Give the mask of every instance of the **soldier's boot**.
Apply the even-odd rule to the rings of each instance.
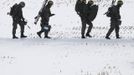
[[[116,36],[116,39],[120,39],[122,38],[118,36],[117,38]]]
[[[41,32],[37,32],[37,34],[41,39]]]
[[[13,39],[18,39],[18,37],[14,36],[13,35]]]
[[[83,39],[87,38],[82,34],[81,38]]]
[[[22,33],[21,34],[21,38],[27,38],[27,36]]]
[[[21,38],[27,38],[27,36],[23,35],[21,35]]]
[[[51,37],[50,36],[46,36],[43,38],[51,39]]]
[[[52,38],[49,36],[48,37],[48,32],[46,30],[45,35],[44,39],[45,38],[50,39]]]
[[[110,37],[108,36],[104,37],[109,40],[110,40]]]
[[[15,35],[16,33],[14,30],[12,33],[13,37],[11,38],[16,39],[17,39],[19,38]]]
[[[86,34],[86,36],[91,38],[92,36],[90,34]]]

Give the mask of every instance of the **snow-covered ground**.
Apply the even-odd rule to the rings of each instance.
[[[26,2],[26,6],[24,9],[24,15],[28,22],[28,26],[30,26],[30,30],[27,26],[25,34],[29,36],[28,37],[27,39],[19,39],[15,40],[11,39],[12,20],[10,16],[7,16],[6,12],[9,12],[9,8],[15,3],[21,1],[19,0],[1,0],[0,3],[0,18],[1,16],[0,25],[0,32],[1,30],[0,37],[0,75],[134,75],[134,21],[133,23],[134,17],[133,18],[134,9],[133,11],[134,5],[134,1],[132,0],[125,0],[124,3],[123,7],[121,9],[122,19],[123,23],[121,27],[120,36],[121,34],[122,39],[119,40],[115,39],[115,37],[114,32],[111,36],[112,40],[108,40],[104,39],[105,35],[107,32],[109,28],[109,18],[105,17],[104,13],[106,12],[108,7],[110,3],[110,0],[102,0],[101,2],[97,2],[95,3],[100,5],[99,10],[97,17],[93,23],[94,23],[94,27],[92,31],[93,38],[81,39],[80,36],[80,32],[81,24],[79,16],[78,16],[74,10],[74,5],[76,1],[74,0],[52,0],[56,3],[55,4],[52,8],[52,12],[56,14],[55,16],[51,18],[50,23],[52,25],[52,29],[50,33],[50,36],[52,36],[52,39],[40,39],[36,34],[36,32],[40,30],[40,25],[35,25],[33,24],[34,20],[34,18],[37,14],[39,9],[40,9],[42,2],[42,0],[23,0]],[[19,25],[17,31],[17,36],[19,36],[19,29]]]

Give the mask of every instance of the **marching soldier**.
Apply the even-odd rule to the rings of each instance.
[[[18,37],[16,35],[17,24],[19,24],[21,29],[21,38],[25,38],[28,37],[24,35],[24,30],[25,26],[27,23],[24,18],[23,15],[22,7],[23,9],[25,7],[25,3],[23,2],[18,3],[20,4],[14,4],[12,8],[11,6],[11,10],[9,14],[12,16],[13,22],[13,27],[12,31],[13,39],[18,39]]]
[[[79,0],[76,2],[75,9],[75,10],[80,17],[81,19],[82,24],[81,33],[81,38],[83,39],[87,37],[92,37],[90,34],[91,31],[93,26],[92,22],[95,18],[97,14],[98,8],[98,6],[96,5],[92,5],[95,3],[91,0],[87,3],[89,4],[86,4],[86,0]],[[89,26],[87,31],[85,36],[86,24],[90,25]]]
[[[109,8],[109,14],[108,15],[111,19],[111,25],[109,30],[108,33],[107,33],[105,38],[108,39],[110,39],[110,37],[109,37],[113,31],[114,29],[115,31],[117,40],[118,39],[120,39],[119,32],[120,27],[119,27],[121,24],[121,19],[120,12],[120,8],[123,4],[123,1],[119,0],[117,3],[117,5],[113,5],[113,6]]]
[[[55,15],[56,14],[51,14],[51,13],[50,9],[53,4],[53,1],[48,1],[48,4],[46,6],[45,4],[41,12],[39,12],[39,14],[41,18],[41,29],[38,33],[37,31],[37,35],[41,38],[41,35],[44,31],[45,37],[43,38],[47,38],[49,39],[52,38],[48,36],[49,31],[50,33],[51,26],[49,24],[49,19],[50,17]]]

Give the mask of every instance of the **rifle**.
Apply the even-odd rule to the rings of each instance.
[[[40,17],[39,13],[42,12],[42,11],[44,7],[45,5],[46,7],[46,5],[48,1],[49,0],[44,0],[41,8],[38,13],[39,14],[35,17],[35,21],[34,24],[38,24],[37,23],[40,18]]]
[[[116,0],[112,0],[111,7],[114,5],[115,5]],[[106,11],[108,12],[104,13],[105,16],[109,11]]]
[[[116,0],[112,0],[112,2],[111,6],[113,6],[115,4]]]

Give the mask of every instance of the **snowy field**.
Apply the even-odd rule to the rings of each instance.
[[[110,0],[103,0],[99,2],[96,2],[96,4],[99,4],[99,11],[96,19],[93,21],[94,27],[92,31],[91,35],[93,35],[93,38],[89,38],[83,39],[79,38],[81,37],[80,33],[81,25],[80,19],[79,17],[74,10],[75,0],[53,0],[55,4],[52,8],[52,13],[53,13],[57,14],[55,16],[51,18],[50,23],[52,25],[52,29],[49,35],[53,38],[51,39],[40,39],[36,34],[36,32],[40,30],[40,22],[36,25],[34,25],[34,18],[37,14],[39,9],[40,9],[42,2],[42,0],[23,0],[26,2],[26,6],[24,9],[24,15],[28,22],[28,26],[30,26],[30,30],[26,25],[26,30],[25,34],[29,37],[25,39],[17,39],[15,40],[11,39],[12,21],[11,17],[6,14],[9,10],[12,5],[17,2],[20,2],[20,0],[1,0],[0,3],[0,32],[1,30],[0,37],[0,75],[134,75],[134,20],[134,15],[133,17],[134,9],[133,11],[134,5],[134,1],[132,0],[125,0],[124,3],[123,7],[121,9],[122,20],[123,22],[121,26],[121,29],[120,34],[122,38],[123,39],[116,40],[114,32],[111,36],[111,40],[107,40],[104,38],[109,28],[109,18],[108,18],[104,15],[103,15],[107,10],[107,9],[110,4]],[[17,31],[17,36],[19,36],[19,29],[19,25]]]

